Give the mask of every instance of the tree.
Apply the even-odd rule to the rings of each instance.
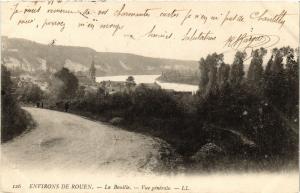
[[[125,82],[127,88],[128,88],[130,92],[132,90],[130,89],[136,85],[136,84],[133,76],[129,76],[126,80],[126,84]]]
[[[252,86],[256,88],[260,87],[263,77],[263,58],[264,56],[267,52],[267,50],[263,48],[259,48],[261,49],[254,50],[252,53],[252,58],[247,75],[247,80],[251,85]]]
[[[267,75],[268,77],[271,73],[271,67],[273,63],[273,56],[272,54],[268,62],[267,63],[264,74],[264,79]]]
[[[284,49],[280,49],[274,48],[272,52],[273,57],[268,62],[264,76],[264,82],[263,89],[264,95],[271,104],[276,108],[282,111],[284,111],[286,104],[286,100],[288,96],[288,88],[285,70],[284,71],[283,59],[285,50]]]
[[[218,88],[217,85],[217,67],[216,67],[212,65],[210,68],[208,76],[209,77],[209,81],[207,85],[205,95],[207,95],[211,92],[216,92],[217,88]]]
[[[286,47],[286,71],[287,87],[288,97],[286,101],[287,101],[286,108],[287,113],[290,118],[294,117],[298,118],[299,102],[299,75],[298,77],[299,69],[299,63],[295,60],[294,55],[294,49],[290,48],[291,47]]]
[[[202,57],[199,63],[201,65],[199,66],[201,75],[200,78],[199,91],[205,96],[207,96],[210,92],[214,92],[216,91],[218,86],[217,83],[217,69],[219,65],[223,63],[223,61],[224,55],[222,54],[213,53],[213,54],[207,56],[205,60]]]
[[[284,54],[284,50],[283,49],[279,49],[275,48],[276,49],[273,49],[274,60],[271,66],[271,72],[274,74],[282,74],[284,70],[283,61]]]
[[[218,69],[217,76],[217,81],[219,88],[221,88],[228,82],[230,69],[230,65],[223,63],[222,63]]]
[[[43,98],[44,93],[43,92],[38,85],[32,83],[24,85],[20,88],[18,88],[16,92],[17,92],[19,96],[19,100],[26,103],[33,103],[40,102]]]
[[[61,70],[55,73],[51,82],[51,89],[56,95],[57,99],[63,100],[64,99],[69,99],[75,96],[78,88],[78,81],[77,77],[66,68],[63,67]]]
[[[233,64],[232,64],[229,77],[229,82],[230,80],[231,85],[236,86],[234,85],[239,85],[242,81],[245,73],[244,72],[244,66],[243,62],[246,56],[246,54],[247,53],[238,51],[239,52],[236,52]]]
[[[205,91],[207,83],[208,83],[209,79],[208,77],[209,67],[206,62],[204,58],[201,58],[199,62],[200,77],[199,86],[199,90],[200,92]]]
[[[89,74],[92,81],[95,82],[96,80],[96,69],[94,63],[94,59],[91,64],[91,66],[89,70]]]

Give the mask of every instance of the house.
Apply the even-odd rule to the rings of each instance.
[[[127,86],[129,85],[125,83],[127,82],[119,81],[113,81],[107,80],[109,81],[103,81],[99,83],[99,87],[103,88],[105,90],[106,94],[112,94],[120,92],[126,92],[128,93],[135,90],[136,86]]]
[[[139,86],[144,87],[150,89],[157,90],[161,89],[161,86],[155,82],[153,83],[143,83],[139,84]]]
[[[48,82],[29,75],[20,75],[20,77],[12,77],[12,79],[16,84],[18,88],[29,86],[37,85],[40,89],[44,91],[48,90],[49,86]]]

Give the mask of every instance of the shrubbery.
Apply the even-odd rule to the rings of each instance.
[[[29,104],[35,104],[38,102],[42,101],[44,97],[44,93],[40,88],[38,85],[34,84],[30,83],[32,84],[28,84],[21,87],[16,90],[16,93],[18,97],[18,100],[24,103]]]

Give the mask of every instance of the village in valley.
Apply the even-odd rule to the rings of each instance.
[[[86,92],[97,92],[100,88],[104,93],[105,95],[109,95],[117,93],[129,93],[139,89],[144,88],[156,90],[163,89],[160,85],[156,80],[152,83],[136,83],[134,77],[130,75],[123,81],[109,80],[103,80],[97,83],[96,70],[94,61],[92,61],[89,69],[85,72],[81,71],[73,72],[78,80],[80,90],[84,90]],[[36,71],[31,69],[32,70],[27,71],[27,69],[22,62],[19,64],[12,61],[5,62],[2,60],[2,64],[10,70],[12,74],[12,79],[15,84],[16,88],[15,89],[27,87],[31,87],[38,86],[41,90],[45,92],[49,92],[49,85],[54,74],[58,70],[51,68],[46,68],[43,72],[43,70]],[[187,96],[194,94],[196,92],[188,91],[176,91],[172,89],[166,89],[165,87],[164,91],[172,93],[176,95]]]

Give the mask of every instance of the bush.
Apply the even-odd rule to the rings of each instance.
[[[182,110],[177,102],[174,97],[170,96],[172,95],[168,93],[167,92],[160,89],[158,90],[143,88],[133,93],[133,104],[131,112],[133,116],[142,117],[154,117],[164,119],[168,119],[172,118],[179,117],[182,115]]]
[[[62,68],[60,71],[56,72],[50,82],[50,89],[52,94],[55,99],[60,100],[71,99],[75,97],[78,87],[78,80],[76,76],[71,72],[70,72],[68,68]]]
[[[20,88],[18,88],[16,92],[17,92],[18,98],[21,102],[34,104],[41,101],[43,99],[44,95],[43,91],[42,91],[38,85],[34,84],[27,84]]]

